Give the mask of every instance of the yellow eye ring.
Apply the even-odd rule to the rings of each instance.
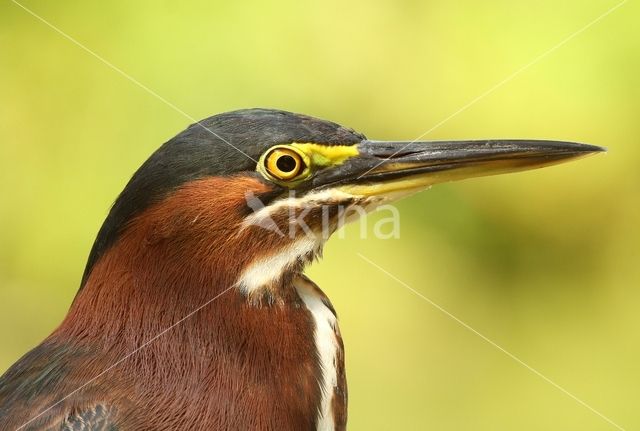
[[[264,167],[269,174],[278,179],[287,181],[295,178],[305,170],[306,166],[302,157],[299,153],[292,149],[284,147],[278,147],[271,150],[266,156],[264,160]]]

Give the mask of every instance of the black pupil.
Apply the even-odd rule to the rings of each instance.
[[[276,162],[276,165],[282,172],[289,173],[295,170],[297,166],[297,163],[293,156],[287,155],[281,155]]]

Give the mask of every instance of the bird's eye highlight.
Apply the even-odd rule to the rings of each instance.
[[[264,165],[268,173],[274,177],[281,180],[290,180],[294,178],[304,171],[305,164],[301,156],[295,151],[291,149],[281,147],[283,148],[276,148],[270,151],[265,158]]]

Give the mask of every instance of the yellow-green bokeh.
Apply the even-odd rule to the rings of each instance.
[[[640,139],[640,4],[631,0],[554,50],[549,50],[617,4],[618,0],[568,1],[274,1],[98,2],[25,0],[24,5],[195,119],[242,107],[276,107],[335,120],[377,139],[414,139],[512,75],[509,80],[425,136],[429,139],[502,137],[555,138],[609,146],[609,154],[542,170],[439,186],[397,204],[402,214],[400,240],[360,239],[358,225],[348,228],[345,239],[333,239],[326,247],[324,260],[308,272],[330,296],[339,313],[347,350],[351,430],[613,430],[614,426],[363,259],[360,253],[618,424],[628,430],[640,428]],[[88,251],[109,206],[134,170],[156,147],[193,122],[10,1],[0,4],[0,366],[3,370],[47,335],[63,317],[78,285]]]

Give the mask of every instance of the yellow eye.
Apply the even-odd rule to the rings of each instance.
[[[268,173],[280,180],[291,180],[304,171],[306,166],[300,155],[295,151],[288,148],[280,147],[272,150],[267,154],[264,161],[264,165]]]

